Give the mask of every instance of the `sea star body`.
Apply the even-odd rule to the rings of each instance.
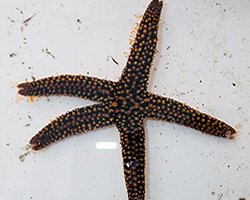
[[[158,0],[153,0],[149,5],[144,15],[137,32],[126,66],[123,71],[121,77],[117,82],[91,77],[80,75],[62,75],[54,77],[50,77],[30,82],[22,83],[18,85],[19,90],[18,93],[25,96],[43,96],[58,95],[73,96],[92,100],[99,103],[86,107],[78,108],[59,117],[54,120],[37,133],[30,141],[31,146],[33,150],[40,150],[57,141],[65,138],[74,135],[114,124],[117,128],[120,134],[120,141],[122,150],[124,174],[127,190],[129,200],[145,200],[145,135],[143,123],[146,118],[166,121],[190,127],[205,133],[216,136],[232,139],[236,132],[231,126],[215,118],[201,112],[175,100],[167,98],[148,92],[147,89],[149,74],[156,48],[158,27],[163,2]]]

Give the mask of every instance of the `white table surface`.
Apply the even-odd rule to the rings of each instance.
[[[127,200],[127,195],[123,175],[121,154],[118,131],[115,127],[106,128],[70,138],[41,151],[25,156],[22,162],[19,157],[27,152],[24,148],[31,137],[52,119],[76,107],[89,105],[93,102],[75,98],[61,97],[41,98],[33,103],[28,103],[24,97],[19,103],[15,103],[17,88],[9,86],[11,81],[19,83],[25,81],[58,74],[81,74],[116,80],[118,79],[126,63],[124,52],[129,52],[129,38],[131,30],[140,19],[134,15],[142,15],[149,0],[126,1],[108,0],[89,1],[85,0],[60,1],[2,0],[0,10],[0,82],[1,86],[0,167],[0,199],[35,200],[71,200]],[[179,100],[210,114],[234,126],[238,126],[239,134],[234,141],[203,135],[198,131],[165,122],[145,121],[147,154],[146,179],[146,200],[183,200],[237,200],[241,198],[250,199],[250,77],[250,0],[236,1],[232,0],[204,1],[168,1],[163,9],[157,52],[151,72],[148,90],[152,92]],[[96,142],[110,141],[118,143],[117,148],[112,150],[96,150]],[[111,54],[120,65],[115,64],[111,59],[106,59]],[[37,14],[25,25],[23,21],[35,14]],[[54,57],[46,53],[46,48]]]

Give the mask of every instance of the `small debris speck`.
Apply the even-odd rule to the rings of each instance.
[[[222,200],[221,199],[223,196],[222,192],[219,196],[218,200]]]
[[[37,79],[33,76],[31,76],[32,80],[35,81]]]
[[[12,57],[16,56],[16,53],[12,52],[14,53],[10,53],[10,57]]]
[[[19,159],[22,163],[24,161],[26,156],[30,154],[32,152],[30,150],[31,146],[32,145],[28,144],[24,147],[21,148],[26,151],[24,154],[19,155]]]
[[[110,58],[111,58],[113,62],[117,65],[119,65],[119,63],[115,60],[113,56],[109,55],[107,57],[107,61],[109,57]]]
[[[34,14],[30,17],[23,21],[23,24],[25,24],[33,18],[36,14],[37,13]]]
[[[51,57],[55,59],[55,56],[47,49],[49,48],[45,48],[45,49],[46,50],[42,49],[42,52],[44,52],[51,56]]]

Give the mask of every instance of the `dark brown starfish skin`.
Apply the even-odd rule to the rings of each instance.
[[[168,98],[165,98],[147,91],[147,87],[150,69],[155,54],[157,39],[158,25],[162,7],[162,1],[154,0],[149,4],[141,22],[126,66],[119,81],[115,82],[81,75],[64,75],[53,77],[44,78],[33,82],[22,83],[18,85],[19,90],[18,93],[25,96],[41,96],[58,95],[73,96],[100,102],[94,105],[76,109],[61,116],[54,120],[37,133],[30,141],[31,146],[33,150],[40,150],[55,142],[64,138],[98,128],[115,124],[119,131],[122,150],[124,173],[129,200],[145,200],[145,135],[143,123],[145,118],[151,119],[162,120],[190,127],[211,135],[232,139],[236,132],[231,126],[206,114],[200,112],[184,104]]]

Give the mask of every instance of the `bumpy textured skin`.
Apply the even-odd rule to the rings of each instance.
[[[73,96],[100,102],[109,97],[110,88],[113,83],[112,81],[91,77],[80,75],[62,75],[58,76],[53,76],[45,78],[35,81],[27,83],[22,83],[18,85],[20,89],[18,93],[25,96],[45,96],[58,95]]]
[[[31,82],[18,84],[19,89],[18,93],[25,96],[40,96],[59,95],[74,96],[99,102],[99,103],[88,107],[78,108],[59,117],[54,120],[37,133],[30,141],[31,146],[33,150],[40,150],[57,141],[70,136],[113,124],[118,128],[122,150],[124,173],[129,200],[145,200],[145,135],[143,123],[145,118],[166,121],[182,125],[193,128],[211,135],[232,139],[236,132],[231,126],[206,114],[200,112],[180,102],[151,93],[147,91],[147,87],[150,69],[154,56],[156,48],[158,27],[159,20],[162,8],[162,1],[154,0],[149,5],[141,22],[125,68],[124,69],[120,79],[116,82],[80,75],[64,75],[46,78]]]
[[[39,150],[46,147],[51,144],[59,140],[61,140],[72,135],[77,135],[77,134],[86,132],[90,130],[93,130],[100,127],[108,126],[112,124],[110,116],[109,111],[105,105],[101,104],[96,104],[94,105],[76,109],[72,111],[62,115],[50,123],[37,133],[30,141],[33,150]]]

